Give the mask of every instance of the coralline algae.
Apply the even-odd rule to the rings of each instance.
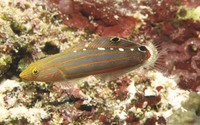
[[[106,35],[128,36],[132,33],[134,29],[137,30],[138,26],[139,24],[140,26],[140,21],[134,16],[137,16],[129,13],[131,12],[127,9],[129,6],[129,2],[133,4],[137,5],[137,2],[133,1],[115,1],[117,2],[111,1],[106,1],[108,0],[102,1],[92,1],[88,0],[84,1],[74,0],[51,0],[50,4],[51,3],[55,3],[61,12],[64,16],[63,20],[65,24],[71,27],[75,27],[79,29],[84,29],[84,28],[88,29],[93,32],[96,32],[97,34]],[[70,4],[70,6],[63,6],[63,3],[68,4]]]
[[[153,1],[136,1],[132,0],[128,1],[118,0],[114,3],[114,7],[109,7],[113,4],[106,0],[99,0],[90,5],[91,1],[71,0],[62,0],[42,1],[37,0],[31,1],[20,0],[12,1],[1,1],[0,2],[1,11],[0,18],[0,54],[0,71],[1,75],[0,94],[0,124],[97,124],[137,124],[152,125],[159,124],[166,125],[184,123],[198,124],[199,114],[199,77],[195,68],[199,67],[197,58],[199,51],[199,24],[198,20],[193,20],[192,16],[184,16],[183,7],[185,12],[193,10],[195,14],[199,4],[197,0],[193,3],[180,0],[178,4],[173,0]],[[96,34],[91,34],[91,32],[106,35],[111,35],[128,36],[132,39],[141,43],[147,43],[150,41],[157,41],[161,47],[168,49],[167,54],[164,59],[168,64],[163,65],[172,70],[167,77],[160,72],[155,70],[150,70],[138,69],[119,78],[115,81],[104,82],[92,76],[82,79],[71,88],[65,84],[60,84],[40,82],[31,82],[21,81],[18,76],[19,72],[25,68],[27,64],[35,60],[45,57],[46,55],[58,53],[82,41],[86,42],[91,41],[95,38]],[[176,120],[180,113],[187,119]],[[69,5],[68,9],[63,8],[62,4]],[[92,12],[100,13],[99,17]],[[122,25],[122,22],[130,24],[130,25]],[[176,55],[176,58],[171,58],[171,55]],[[189,79],[197,75],[196,79]],[[74,11],[70,5],[75,6]],[[94,7],[99,6],[99,11]],[[63,15],[64,12],[70,15]],[[70,22],[71,19],[76,22]],[[110,13],[114,12],[114,16]],[[187,91],[191,90],[195,92]]]

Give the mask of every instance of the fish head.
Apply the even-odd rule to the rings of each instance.
[[[21,72],[19,76],[20,76],[20,78],[27,80],[35,80],[33,79],[37,78],[38,74],[39,76],[40,71],[38,67],[37,68],[37,63],[31,63],[26,69]]]
[[[136,53],[138,53],[144,58],[140,58],[144,61],[148,60],[151,56],[150,52],[146,46],[142,45],[138,44],[140,45],[136,45],[138,46],[135,48]]]
[[[20,76],[20,78],[30,81],[35,81],[48,82],[57,81],[61,79],[63,79],[63,75],[61,71],[58,69],[54,67],[49,68],[48,66],[44,66],[46,65],[42,62],[44,64],[41,64],[41,61],[37,61],[32,63],[25,69],[25,70],[21,72],[19,76]]]

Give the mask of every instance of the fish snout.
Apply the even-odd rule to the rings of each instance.
[[[23,72],[22,71],[19,75],[20,78],[25,79],[26,77],[25,73]]]
[[[24,77],[23,73],[20,73],[19,76],[20,78],[24,78]]]

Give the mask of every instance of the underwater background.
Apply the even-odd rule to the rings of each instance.
[[[177,125],[181,124],[186,125],[200,125],[200,0],[112,0],[16,0],[0,0],[0,124],[5,125],[74,125],[81,125],[85,124],[92,125]],[[159,68],[149,69],[138,68],[129,73],[125,74],[115,80],[107,81],[103,81],[94,76],[90,76],[75,82],[70,85],[66,83],[56,84],[52,82],[43,82],[27,81],[20,78],[19,75],[30,63],[50,55],[58,53],[75,46],[84,42],[91,42],[98,36],[116,36],[125,38],[142,44],[157,43],[160,48],[166,50],[162,57],[161,61],[158,65]]]

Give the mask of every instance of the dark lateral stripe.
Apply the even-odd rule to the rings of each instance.
[[[111,54],[123,54],[127,52],[103,52],[99,54],[89,54],[85,56],[82,56],[77,58],[73,58],[69,60],[64,61],[53,65],[51,65],[47,67],[43,68],[43,70],[46,70],[52,67],[56,67],[55,66],[57,67],[64,64],[65,63],[72,62],[73,61],[77,61],[81,59],[83,59],[89,57],[97,56],[106,55],[104,56]],[[74,52],[73,54],[75,54]]]
[[[127,57],[114,59],[99,61],[90,63],[84,64],[81,65],[68,68],[65,68],[61,70],[65,72],[66,71],[67,71],[79,68],[86,67],[92,65],[105,63],[109,62],[113,62],[118,61],[127,60],[136,56],[129,56]]]

